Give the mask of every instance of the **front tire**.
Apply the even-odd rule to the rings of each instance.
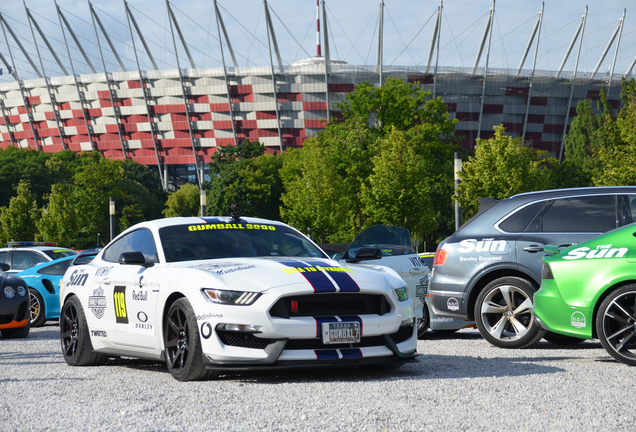
[[[430,326],[430,315],[427,304],[425,302],[423,305],[423,317],[417,319],[417,336],[418,340],[423,340]]]
[[[206,369],[204,364],[200,337],[195,314],[190,304],[186,298],[180,298],[171,305],[164,324],[164,342],[167,367],[174,378],[180,381],[196,381],[209,379],[217,375],[216,371]]]
[[[63,356],[66,363],[72,366],[94,366],[103,364],[107,361],[107,357],[94,351],[91,342],[86,318],[80,300],[75,296],[71,296],[65,303],[62,309],[60,317],[60,337]]]
[[[45,306],[43,298],[39,292],[33,288],[29,288],[30,305],[31,327],[39,327],[43,326],[46,320],[45,317]]]
[[[602,345],[609,354],[620,362],[630,365],[636,365],[636,284],[630,284],[615,290],[601,303],[596,320],[596,331]]]
[[[490,343],[501,348],[523,348],[536,344],[545,334],[534,321],[531,309],[533,295],[536,289],[534,284],[523,278],[508,276],[494,280],[484,287],[477,299],[474,311],[475,321],[482,336]]]

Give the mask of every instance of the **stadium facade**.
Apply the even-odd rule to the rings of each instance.
[[[181,178],[201,181],[201,171],[219,146],[232,145],[245,139],[260,141],[274,152],[302,146],[304,141],[325,127],[329,118],[337,116],[333,109],[334,102],[341,100],[360,82],[367,81],[378,85],[391,77],[420,85],[447,103],[464,147],[473,148],[476,138],[492,137],[494,126],[503,124],[511,136],[522,136],[534,146],[560,156],[565,133],[575,114],[578,100],[598,99],[601,89],[607,90],[612,107],[620,109],[621,76],[630,77],[633,66],[623,75],[614,74],[614,68],[604,74],[558,71],[542,71],[523,66],[536,34],[540,34],[541,13],[518,70],[490,69],[479,64],[482,50],[488,48],[487,36],[492,30],[490,15],[474,68],[446,68],[430,63],[421,67],[382,66],[381,41],[378,48],[378,65],[355,66],[330,59],[328,40],[324,38],[324,55],[285,66],[281,62],[271,21],[266,14],[273,60],[270,65],[255,67],[238,67],[226,34],[227,49],[233,59],[234,67],[123,71],[49,77],[24,80],[12,69],[15,80],[0,84],[0,147],[27,147],[47,152],[96,150],[113,159],[131,159],[157,169],[167,189]],[[10,69],[13,56],[5,54],[0,60]],[[576,46],[578,30],[562,63]],[[603,56],[607,54],[619,31],[618,27]],[[224,27],[218,10],[219,38]],[[139,40],[146,45],[130,13]],[[430,45],[432,55],[436,42],[436,32]],[[177,36],[182,35],[172,14]],[[66,23],[67,32],[74,37],[71,27]],[[92,19],[99,18],[91,7]],[[38,23],[28,14],[31,25]],[[3,30],[9,24],[2,19]],[[585,16],[578,29],[584,28]],[[181,40],[191,60],[185,41]],[[326,22],[323,4],[323,27]]]

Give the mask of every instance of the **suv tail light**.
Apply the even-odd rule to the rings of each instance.
[[[442,248],[438,248],[435,254],[433,265],[434,266],[440,266],[444,264],[448,256],[448,250]]]

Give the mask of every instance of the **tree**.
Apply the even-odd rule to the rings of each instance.
[[[166,217],[191,216],[200,216],[200,191],[197,186],[190,184],[184,184],[179,190],[169,195],[166,203],[166,207],[163,212]]]
[[[408,228],[413,238],[420,241],[424,239],[424,235],[432,232],[437,226],[429,195],[430,191],[426,181],[427,169],[423,158],[418,157],[415,146],[409,141],[409,134],[393,128],[393,131],[380,141],[381,148],[379,154],[374,157],[373,166],[373,172],[369,178],[369,182],[362,185],[361,200],[364,206],[364,212],[368,216],[367,225],[380,224],[394,225]]]
[[[623,79],[623,85],[621,96],[624,105],[615,121],[609,121],[598,131],[605,143],[598,151],[599,167],[596,171],[593,179],[596,186],[620,185],[636,185],[636,172],[634,168],[636,160],[636,82],[633,77],[630,81]]]
[[[489,139],[477,139],[475,155],[462,165],[461,180],[456,197],[463,209],[463,213],[465,220],[475,214],[479,208],[478,199],[486,197],[502,199],[524,192],[546,189],[550,183],[549,172],[550,164],[557,162],[547,156],[546,152],[537,150],[523,145],[521,137],[514,139],[504,135],[506,129],[502,125],[494,127],[495,135]]]
[[[34,241],[37,231],[38,209],[35,198],[35,194],[31,193],[29,182],[23,180],[19,183],[16,196],[11,198],[9,206],[0,208],[0,244],[5,244],[10,241]]]
[[[36,240],[40,241],[55,242],[65,247],[78,246],[78,242],[79,234],[84,224],[81,219],[74,201],[73,190],[73,186],[65,183],[59,183],[52,186],[51,193],[45,197],[48,201],[48,205],[41,210],[41,217],[37,225],[39,233],[36,236]]]

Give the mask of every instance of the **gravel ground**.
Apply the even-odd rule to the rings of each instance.
[[[586,342],[574,347],[558,347],[543,341],[533,350],[501,350],[485,342],[476,330],[463,330],[449,337],[441,337],[429,332],[429,338],[418,343],[419,363],[405,365],[397,371],[374,371],[325,369],[285,372],[258,372],[228,375],[206,382],[180,383],[173,379],[163,364],[129,359],[112,360],[100,367],[69,367],[63,360],[59,346],[59,326],[49,325],[31,331],[27,340],[0,340],[0,431],[62,430],[67,431],[306,431],[352,431],[481,430],[549,431],[636,430],[636,403],[633,392],[636,369],[614,361],[597,342]]]

